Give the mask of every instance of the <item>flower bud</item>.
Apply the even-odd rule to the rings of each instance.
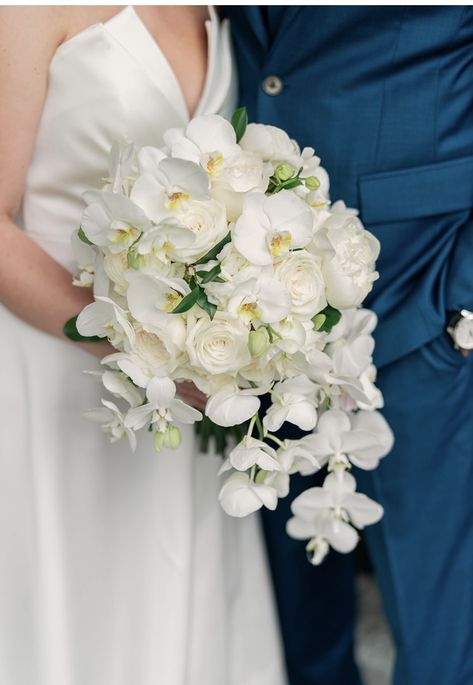
[[[169,448],[175,449],[180,446],[181,440],[181,436],[179,428],[169,423],[166,433],[164,435],[164,445]]]
[[[278,164],[275,170],[274,175],[276,179],[282,182],[289,180],[293,176],[294,172],[294,168],[288,163],[283,162]]]
[[[269,349],[270,343],[268,332],[266,328],[262,326],[255,330],[253,330],[249,333],[248,344],[249,349],[250,353],[253,357],[257,357],[262,355]]]
[[[154,433],[154,445],[156,452],[160,452],[164,445],[166,432],[158,431]]]
[[[311,176],[304,179],[303,179],[307,189],[310,191],[314,191],[318,189],[320,187],[320,183],[318,179],[314,176]]]

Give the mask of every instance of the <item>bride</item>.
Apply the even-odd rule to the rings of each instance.
[[[99,186],[107,172],[109,151],[114,140],[133,140],[139,145],[159,145],[167,127],[184,125],[193,114],[218,112],[228,117],[236,104],[228,25],[205,7],[166,6],[126,7],[4,7],[0,8],[0,579],[0,682],[16,685],[282,685],[284,679],[276,621],[257,519],[235,520],[223,514],[217,500],[219,458],[198,454],[192,430],[184,431],[180,450],[156,454],[147,439],[133,456],[125,444],[110,446],[96,426],[81,418],[81,411],[98,406],[101,388],[82,372],[98,368],[97,358],[107,353],[107,343],[70,343],[62,336],[62,324],[90,301],[90,292],[72,285],[73,260],[69,237],[80,221],[83,191]],[[204,398],[190,385],[180,389],[185,400],[201,407]]]

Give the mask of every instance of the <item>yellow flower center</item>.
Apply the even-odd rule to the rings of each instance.
[[[219,173],[223,164],[223,157],[222,153],[218,152],[209,157],[207,164],[207,170],[209,175],[213,177]]]
[[[130,225],[125,225],[118,228],[115,228],[113,236],[110,242],[115,243],[126,242],[130,237],[134,237],[138,235],[138,231]]]
[[[167,209],[173,209],[177,208],[180,204],[189,200],[189,194],[187,193],[177,191],[170,194],[168,194],[169,201],[165,204]]]
[[[252,302],[248,303],[241,304],[238,308],[238,315],[247,323],[251,322],[254,319],[260,319],[261,313],[257,306],[256,302]]]
[[[282,231],[282,232],[274,234],[271,240],[270,245],[270,251],[273,256],[280,256],[288,252],[291,247],[292,238],[290,231]]]
[[[181,294],[180,294],[175,291],[167,292],[165,296],[166,301],[163,310],[167,312],[173,311],[183,298]]]

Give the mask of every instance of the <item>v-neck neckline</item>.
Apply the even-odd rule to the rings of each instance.
[[[208,98],[215,66],[218,31],[218,19],[215,9],[209,5],[209,18],[205,22],[207,37],[207,70],[201,97],[194,112],[190,114],[181,85],[170,63],[146,24],[131,4],[103,23],[104,28],[115,36],[142,65],[154,80],[161,83],[165,78],[171,86],[174,96],[174,105],[185,122],[198,115],[204,110]],[[131,20],[136,29],[136,34],[130,32],[129,20]],[[138,50],[132,48],[131,42],[134,48],[138,47]]]

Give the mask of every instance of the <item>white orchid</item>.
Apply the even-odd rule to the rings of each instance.
[[[318,387],[306,377],[302,375],[275,384],[271,392],[272,403],[263,420],[263,424],[266,430],[273,432],[278,430],[286,421],[295,424],[304,431],[312,430],[317,422],[317,415],[315,394]]]
[[[279,469],[269,472],[266,477],[264,483],[277,489],[278,497],[284,497],[289,494],[290,480],[290,476],[296,473],[307,475],[314,473],[320,469],[322,465],[311,452],[310,447],[304,442],[305,438],[298,440],[285,440],[277,450],[277,458],[279,465]]]
[[[88,205],[83,212],[81,226],[84,233],[90,242],[100,247],[107,247],[112,252],[119,252],[130,247],[141,234],[151,226],[150,222],[141,208],[124,195],[116,193],[101,191],[89,191],[83,195]]]
[[[254,321],[260,321],[264,323],[276,323],[287,317],[291,310],[292,302],[291,297],[287,289],[276,279],[263,274],[258,277],[249,278],[235,287],[228,301],[228,311],[240,317],[244,323],[248,324]]]
[[[313,223],[312,212],[305,202],[289,191],[283,190],[278,193],[268,197],[262,193],[255,192],[248,195],[245,200],[242,213],[236,222],[233,232],[233,239],[235,247],[250,263],[258,265],[270,265],[275,259],[286,256],[290,249],[301,248],[305,247],[311,240]]]
[[[220,469],[220,474],[232,468],[232,467],[238,471],[246,471],[256,466],[265,471],[280,471],[280,466],[276,451],[263,441],[257,439],[247,435],[243,438],[241,442],[232,449],[227,460]]]
[[[169,377],[154,377],[149,383],[146,390],[147,403],[130,410],[125,418],[125,426],[130,429],[136,431],[148,423],[160,432],[164,432],[168,429],[168,425],[176,421],[187,424],[191,424],[202,419],[202,413],[176,398],[176,385]]]
[[[225,481],[220,491],[219,500],[224,511],[231,516],[240,518],[248,515],[258,510],[263,506],[271,510],[276,509],[278,498],[276,489],[268,485],[257,483],[252,480],[248,474],[241,472],[233,472]]]
[[[130,273],[127,299],[130,312],[135,319],[143,324],[160,327],[177,324],[179,320],[178,316],[170,314],[185,296],[190,293],[190,288],[184,279],[168,277],[144,272]],[[182,330],[182,339],[185,334]],[[182,327],[182,322],[178,325]]]
[[[136,448],[136,437],[134,432],[125,425],[125,421],[126,417],[114,403],[103,399],[101,401],[103,406],[83,412],[83,416],[88,419],[101,424],[104,432],[108,434],[111,442],[117,442],[126,436],[133,452]]]
[[[125,399],[131,407],[137,407],[142,403],[143,399],[142,393],[132,382],[127,375],[120,371],[106,370],[101,375],[102,381],[105,388],[116,398]]]
[[[294,517],[287,522],[287,530],[290,536],[296,539],[319,538],[326,539],[333,548],[341,552],[348,552],[354,549],[358,540],[358,534],[351,524],[359,529],[379,521],[383,513],[383,507],[363,494],[355,492],[356,482],[352,475],[344,471],[338,471],[327,476],[322,487],[310,488],[297,497],[293,502],[291,507]]]
[[[209,198],[209,182],[207,176],[200,166],[184,159],[167,158],[157,149],[150,147],[143,147],[139,154],[138,158],[141,174],[135,182],[130,198],[143,209],[148,218],[157,224],[174,214],[176,210],[181,209],[190,200],[205,200]]]
[[[80,312],[76,322],[77,329],[82,336],[89,336],[107,337],[115,347],[127,342],[131,347],[134,340],[134,330],[132,325],[128,320],[126,312],[111,299],[106,297],[96,297],[96,301],[88,305]]]
[[[305,438],[305,445],[322,464],[329,460],[331,464],[337,464],[348,465],[348,460],[360,467],[366,469],[375,469],[381,459],[390,451],[393,443],[392,433],[382,415],[377,412],[368,412],[362,411],[350,417],[346,412],[336,409],[332,409],[323,413],[319,418],[315,432]]]

